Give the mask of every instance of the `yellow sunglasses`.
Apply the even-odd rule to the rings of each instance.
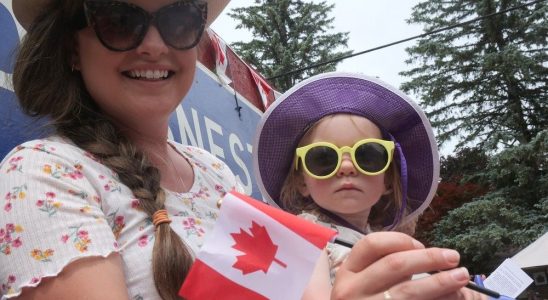
[[[392,160],[394,150],[395,146],[393,141],[370,138],[358,141],[352,147],[344,146],[340,148],[331,143],[325,142],[316,142],[296,149],[295,168],[297,171],[300,159],[306,173],[312,177],[318,179],[326,179],[335,175],[340,167],[344,153],[350,153],[352,161],[357,170],[366,175],[377,175],[386,171]]]

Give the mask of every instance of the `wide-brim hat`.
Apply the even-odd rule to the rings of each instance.
[[[28,29],[34,20],[42,11],[52,0],[12,0],[12,9],[15,16],[23,28]],[[229,2],[231,0],[204,0],[208,6],[207,18],[206,27],[208,27],[220,14]]]
[[[431,125],[422,109],[403,92],[375,78],[357,74],[333,72],[314,76],[301,82],[280,96],[264,113],[258,126],[253,147],[253,166],[259,188],[266,202],[283,208],[279,199],[281,188],[294,162],[295,150],[306,130],[324,116],[340,113],[346,113],[362,116],[373,122],[385,133],[390,135],[399,149],[395,153],[395,157],[402,166],[400,172],[406,172],[407,190],[406,217],[399,219],[398,212],[389,212],[383,223],[387,226],[396,222],[403,224],[419,215],[428,207],[436,191],[439,179],[439,154]]]

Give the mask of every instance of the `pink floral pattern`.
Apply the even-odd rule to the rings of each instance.
[[[36,286],[44,278],[58,275],[68,263],[83,257],[96,256],[105,256],[118,251],[126,263],[124,269],[128,284],[128,290],[132,299],[158,299],[151,272],[142,266],[151,260],[155,236],[155,229],[148,214],[144,210],[129,188],[118,180],[118,176],[93,156],[60,137],[52,137],[47,139],[32,141],[19,146],[6,156],[0,165],[0,298],[10,298],[19,295],[23,287]],[[241,191],[235,177],[225,165],[206,151],[193,147],[174,144],[177,150],[186,157],[194,168],[195,180],[191,190],[185,193],[166,192],[165,206],[172,221],[170,225],[181,237],[194,255],[199,250],[207,233],[213,226],[218,215],[217,201],[228,191],[235,188]],[[26,214],[23,219],[21,212]]]
[[[88,247],[91,242],[88,231],[84,230],[80,230],[81,226],[69,226],[70,233],[62,235],[61,241],[66,244],[69,240],[73,245],[79,252],[83,253],[88,251]]]
[[[17,171],[21,172],[22,171],[22,167],[20,164],[23,159],[23,157],[21,156],[17,156],[9,159],[8,163],[9,167],[6,172],[7,173],[9,173],[13,171]]]
[[[2,283],[1,288],[2,293],[7,294],[8,294],[13,291],[12,286],[16,281],[16,277],[15,276],[10,274],[4,283]]]
[[[55,200],[56,194],[53,192],[46,192],[45,195],[45,199],[39,199],[36,201],[36,205],[40,211],[47,213],[49,217],[53,216],[59,209],[62,205],[62,203],[58,201]]]
[[[125,223],[125,217],[122,215],[117,215],[117,211],[113,213],[108,215],[109,223],[116,239],[118,239],[122,231],[126,224]]]
[[[21,247],[23,243],[22,242],[21,237],[17,236],[18,237],[14,237],[24,231],[20,225],[16,225],[12,223],[9,223],[4,226],[4,228],[0,228],[0,253],[3,253],[5,255],[9,255],[12,253],[12,249]]]
[[[187,235],[192,235],[192,234],[200,236],[202,236],[205,234],[205,230],[199,226],[201,223],[201,221],[194,218],[187,218],[182,221],[183,227],[187,233]]]
[[[22,200],[26,198],[27,185],[25,184],[24,184],[20,186],[13,187],[12,190],[5,195],[5,202],[4,209],[6,212],[10,212],[12,208],[12,202],[18,199]]]

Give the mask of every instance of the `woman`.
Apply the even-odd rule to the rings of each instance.
[[[4,208],[0,213],[0,277],[2,299],[176,299],[178,291],[206,232],[212,227],[218,212],[216,202],[225,191],[239,188],[235,178],[226,165],[201,149],[177,144],[167,140],[168,118],[189,90],[194,76],[197,51],[195,46],[204,30],[216,18],[228,0],[131,0],[127,1],[13,0],[13,12],[28,32],[19,51],[13,77],[15,90],[23,110],[32,116],[48,118],[55,132],[51,137],[27,142],[13,149],[0,164],[0,194],[4,196]],[[377,299],[400,296],[402,288],[422,288],[405,279],[420,268],[439,269],[452,266],[444,261],[440,249],[416,250],[416,241],[404,235],[381,235],[373,239],[364,238],[356,245],[342,271],[334,288],[334,299],[349,298],[347,292],[360,294],[363,290],[362,276],[371,276],[369,265],[380,267],[399,257],[414,253],[414,266],[398,270],[397,276],[387,269],[385,275],[376,277],[386,282],[367,295]],[[444,273],[430,280],[429,288],[407,299],[434,299],[459,288],[464,284]],[[387,282],[395,287],[383,294]]]
[[[205,27],[213,21],[228,1],[72,1],[13,1],[13,12],[28,31],[21,46],[14,72],[14,87],[23,110],[32,115],[49,118],[56,134],[46,139],[31,141],[16,148],[5,158],[0,177],[1,195],[25,195],[23,199],[11,201],[9,209],[1,212],[2,225],[10,235],[10,254],[0,257],[3,299],[15,296],[59,299],[84,295],[92,299],[174,299],[201,243],[205,230],[213,225],[217,212],[216,201],[228,190],[237,187],[236,179],[225,164],[203,150],[167,141],[168,119],[192,85],[197,57],[197,44]]]

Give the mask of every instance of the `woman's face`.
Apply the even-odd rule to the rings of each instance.
[[[141,126],[150,126],[156,123],[166,126],[170,115],[190,89],[194,77],[197,54],[196,47],[186,50],[177,50],[168,46],[161,37],[156,27],[151,25],[148,30],[141,44],[134,49],[121,52],[112,51],[104,47],[91,27],[87,27],[77,32],[77,45],[74,60],[74,65],[81,73],[87,89],[92,97],[105,113],[123,126],[134,128]],[[126,2],[132,3],[149,12],[154,12],[164,6],[176,1],[171,0],[130,0]]]
[[[302,170],[303,182],[300,191],[303,196],[309,196],[321,207],[337,214],[353,224],[360,227],[365,226],[371,208],[386,190],[384,173],[372,176],[363,174],[357,170],[353,163],[349,153],[344,153],[340,168],[333,177],[326,179],[315,179]],[[363,117],[345,114],[339,114],[324,119],[319,122],[301,144],[302,146],[317,142],[329,142],[339,147],[347,146],[352,147],[357,141],[367,138],[382,138],[380,130],[374,123]]]

